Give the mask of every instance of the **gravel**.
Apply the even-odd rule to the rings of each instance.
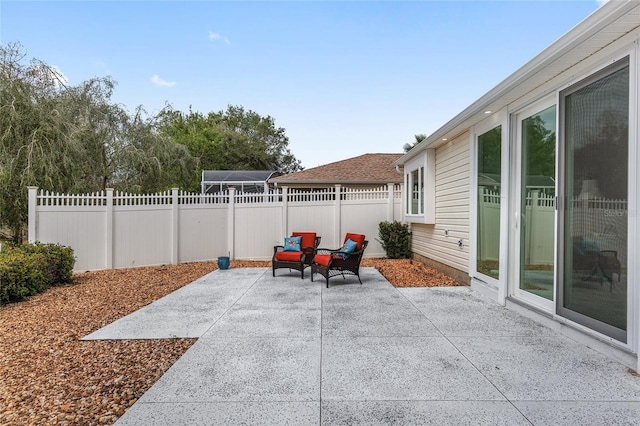
[[[168,294],[217,268],[215,261],[179,265],[98,271],[76,274],[73,284],[50,289],[23,302],[0,306],[0,424],[23,425],[76,425],[97,425],[112,424],[151,387],[172,364],[194,343],[195,339],[133,340],[107,341],[79,341],[82,337]],[[375,266],[396,286],[462,285],[452,279],[420,263],[406,260],[365,259],[362,266]],[[252,262],[232,261],[231,267],[270,266],[270,262]]]

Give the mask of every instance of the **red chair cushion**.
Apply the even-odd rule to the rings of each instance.
[[[361,250],[363,245],[366,238],[365,235],[360,234],[348,233],[346,235],[343,243],[350,239],[355,242],[357,243],[356,251],[357,251]]]
[[[290,261],[297,262],[301,261],[303,253],[300,251],[280,251],[275,253],[275,258],[280,261]]]
[[[301,242],[301,247],[314,247],[315,243],[316,233],[310,232],[293,232],[291,236],[295,237],[299,236],[302,237]]]
[[[313,260],[316,264],[327,267],[331,259],[331,255],[329,254],[316,254]]]

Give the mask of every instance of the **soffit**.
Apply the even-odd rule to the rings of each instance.
[[[637,0],[628,2],[611,2],[603,6],[557,41],[505,80],[428,137],[415,148],[398,160],[396,164],[403,165],[425,148],[436,148],[446,143],[443,139],[451,140],[488,117],[485,111],[497,112],[538,90],[548,83],[600,51],[625,35],[640,27],[640,4]]]

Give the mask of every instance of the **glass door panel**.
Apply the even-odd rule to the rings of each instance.
[[[561,287],[558,311],[561,315],[626,343],[627,317],[627,281],[628,191],[629,73],[628,60],[621,65],[616,65],[584,83],[569,89],[562,94],[564,114],[563,205],[561,219],[563,269],[561,273]]]
[[[519,290],[549,300],[554,300],[555,254],[555,179],[556,157],[556,105],[520,120],[521,162],[520,191]]]
[[[499,126],[477,137],[477,187],[478,191],[477,218],[477,237],[476,264],[477,272],[496,279],[499,278],[500,235],[501,191],[501,138],[502,130]]]

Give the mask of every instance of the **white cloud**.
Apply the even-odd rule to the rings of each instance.
[[[155,85],[161,87],[172,87],[176,85],[176,82],[174,82],[166,81],[162,79],[157,75],[153,75],[151,78],[151,82]]]
[[[59,87],[63,85],[65,86],[69,85],[69,81],[68,79],[60,69],[58,66],[52,66],[51,69],[53,72],[57,81],[56,82],[56,86]]]
[[[229,45],[231,44],[230,40],[226,37],[221,35],[221,34],[214,32],[209,32],[209,40],[215,42],[219,41],[223,41],[225,44]]]

